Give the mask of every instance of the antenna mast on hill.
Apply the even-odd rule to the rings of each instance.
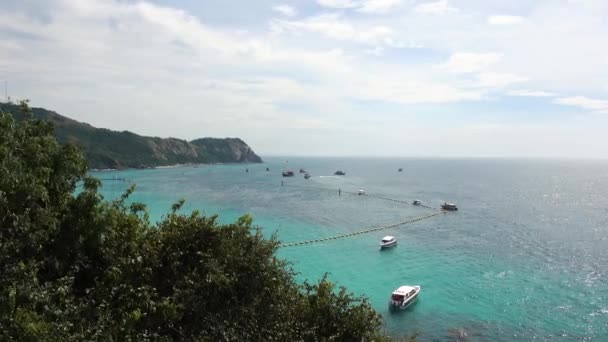
[[[8,97],[7,86],[8,88],[7,83],[8,83],[6,79],[4,80],[5,86],[5,102],[7,103],[9,102]]]

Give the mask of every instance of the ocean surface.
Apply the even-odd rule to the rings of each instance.
[[[138,185],[132,199],[147,203],[153,220],[159,220],[179,198],[187,200],[183,211],[199,209],[208,214],[219,214],[221,222],[230,222],[248,212],[268,236],[274,233],[285,243],[322,238],[395,223],[430,214],[435,210],[367,196],[358,196],[345,192],[363,189],[369,194],[410,202],[417,198],[430,207],[438,207],[442,201],[456,202],[460,210],[395,228],[320,243],[280,248],[278,255],[292,262],[300,280],[317,280],[327,271],[330,279],[358,294],[367,296],[383,316],[385,331],[397,336],[420,332],[419,341],[608,341],[608,161],[559,160],[450,159],[266,158],[266,163],[243,165],[204,165],[157,169],[97,172],[95,176],[104,179],[103,194],[108,199],[118,197],[132,182]],[[404,284],[423,286],[418,302],[401,312],[389,314],[387,303],[392,290]],[[399,242],[397,247],[382,252],[377,245],[384,235],[395,235]],[[295,178],[281,178],[283,169],[295,170]],[[297,171],[304,167],[313,177],[307,181]],[[346,171],[347,176],[332,176],[337,169]]]

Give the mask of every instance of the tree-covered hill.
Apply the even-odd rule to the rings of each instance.
[[[80,146],[84,150],[90,169],[101,169],[140,168],[188,163],[257,163],[262,161],[246,143],[238,138],[203,138],[189,142],[181,139],[152,137],[141,136],[128,131],[119,132],[101,128],[96,128],[86,123],[82,123],[42,108],[32,108],[34,118],[50,121],[54,124],[56,137],[60,143],[70,143]],[[18,105],[14,104],[0,103],[0,110],[12,114],[18,121],[24,119]]]

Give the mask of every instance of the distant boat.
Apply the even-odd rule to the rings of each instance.
[[[299,170],[299,173],[306,173],[306,170],[302,168]]]
[[[444,202],[441,206],[441,207],[443,210],[452,211],[457,211],[458,209],[456,205],[452,203]]]
[[[288,171],[283,171],[282,174],[283,177],[292,177],[294,176],[294,172],[290,170],[286,170]]]
[[[358,195],[365,195],[365,190],[361,189],[360,188],[357,192]]]
[[[397,239],[393,236],[386,236],[381,240],[380,245],[381,249],[393,247],[397,245]]]
[[[389,309],[404,309],[408,307],[412,303],[416,300],[421,291],[421,287],[417,285],[413,286],[402,286],[397,289],[393,292],[389,301]]]
[[[341,175],[345,175],[347,174],[343,171],[339,170],[335,172],[334,175],[338,175],[343,176]]]
[[[421,201],[416,199],[417,200],[415,200],[411,203],[414,205],[418,205],[418,206],[422,204],[422,203]]]
[[[307,179],[311,178],[311,175],[309,173],[305,173],[304,176],[305,179]]]
[[[270,170],[267,166],[266,171],[270,171]]]
[[[403,170],[404,169],[400,168],[399,167],[398,172],[402,172]]]

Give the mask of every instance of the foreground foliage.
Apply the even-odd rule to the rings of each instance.
[[[229,225],[218,224],[215,217],[205,217],[196,212],[186,215],[178,213],[183,202],[176,203],[160,223],[150,224],[145,205],[126,201],[133,188],[116,201],[105,201],[99,193],[99,181],[87,175],[87,164],[80,150],[72,145],[59,145],[54,137],[52,125],[47,122],[29,119],[18,123],[8,114],[0,113],[0,335],[3,340],[27,341],[98,340],[127,341],[156,340],[215,341],[356,341],[387,340],[378,334],[381,320],[366,299],[353,296],[343,288],[338,289],[324,277],[319,283],[298,285],[294,280],[294,273],[285,262],[274,257],[279,244],[275,238],[265,239],[247,215]],[[24,102],[21,107],[27,117],[29,109]]]

